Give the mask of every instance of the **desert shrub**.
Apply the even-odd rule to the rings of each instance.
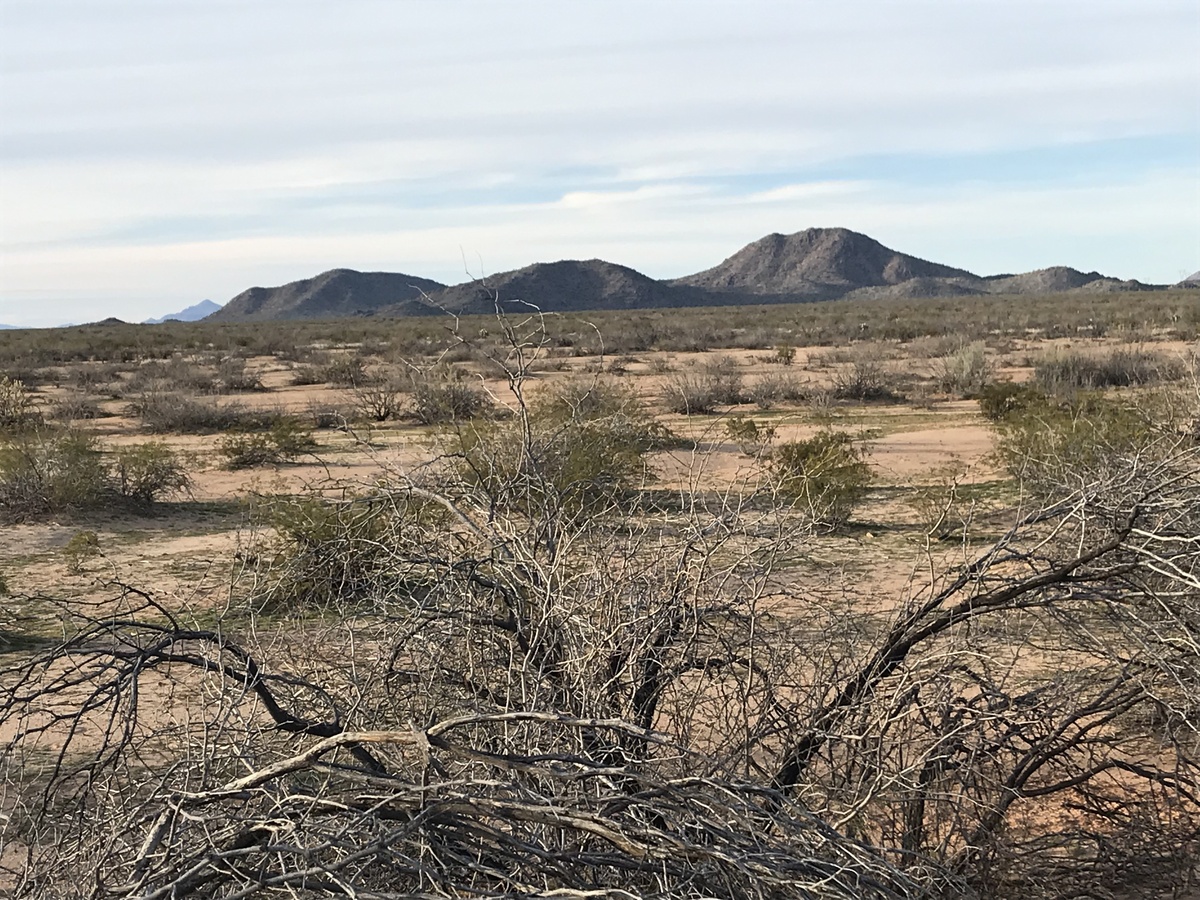
[[[675,370],[674,364],[670,358],[663,356],[654,356],[649,361],[649,369],[652,374],[668,374]]]
[[[343,355],[335,358],[331,361],[319,372],[323,382],[342,387],[355,387],[365,384],[369,379],[364,358],[360,356]]]
[[[441,506],[410,496],[398,496],[393,493],[386,498],[361,496],[332,501],[315,497],[277,498],[268,504],[259,518],[275,532],[271,569],[275,576],[257,601],[262,609],[276,613],[384,599],[396,600],[406,595],[419,596],[424,579],[407,580],[395,571],[393,555],[396,546],[420,546],[446,516]]]
[[[98,535],[92,530],[82,530],[75,533],[63,548],[63,555],[66,561],[68,572],[73,575],[81,575],[86,569],[86,564],[101,553],[101,549]]]
[[[741,416],[732,416],[725,421],[726,432],[738,444],[743,453],[750,456],[760,456],[768,449],[776,434],[776,429],[774,425],[761,424],[750,418]]]
[[[994,419],[997,435],[997,454],[1009,471],[1029,489],[1047,495],[1067,485],[1082,486],[1127,459],[1152,459],[1158,452],[1168,452],[1178,436],[1167,397],[1146,398],[1142,403],[1133,403],[1098,392],[1074,392],[1068,399],[1030,391],[1008,406],[1008,411]]]
[[[832,394],[835,399],[863,402],[897,402],[904,398],[892,389],[893,380],[884,363],[883,355],[877,347],[867,346],[849,352],[849,364],[834,374]]]
[[[58,378],[55,370],[34,365],[25,360],[17,360],[3,366],[0,370],[0,378],[4,378],[21,383],[29,390],[49,383],[57,383]]]
[[[1084,352],[1076,350],[1056,350],[1043,355],[1035,364],[1034,377],[1039,386],[1052,393],[1062,393],[1077,390],[1097,390],[1112,387],[1124,387],[1154,384],[1177,379],[1183,375],[1184,367],[1180,362],[1143,348],[1121,346],[1106,351]]]
[[[825,429],[809,439],[779,444],[771,454],[770,464],[780,492],[807,510],[815,525],[827,529],[835,529],[847,523],[855,508],[861,503],[872,480],[872,474],[863,450],[856,446],[849,434]]]
[[[665,403],[672,412],[688,415],[700,415],[711,414],[719,406],[740,404],[747,399],[743,390],[742,375],[735,360],[729,357],[721,357],[715,360],[704,363],[695,371],[676,375],[669,380],[666,390]]]
[[[85,392],[96,392],[119,383],[122,369],[117,365],[100,363],[101,364],[87,364],[71,368],[67,375],[67,383],[79,390]]]
[[[369,421],[382,422],[400,417],[405,410],[405,397],[411,388],[410,384],[398,376],[394,375],[373,382],[359,385],[353,392],[354,406],[355,410],[360,417]]]
[[[780,403],[791,402],[803,402],[809,399],[809,391],[793,373],[767,373],[760,376],[748,386],[745,397],[763,409],[769,409]]]
[[[112,497],[110,474],[95,437],[76,431],[39,430],[16,435],[0,445],[0,512],[10,521],[53,512],[94,508],[101,506]]]
[[[234,402],[218,402],[214,400],[202,400],[177,394],[153,392],[136,398],[129,404],[129,413],[141,419],[143,426],[152,433],[188,433],[205,434],[236,430],[248,431],[270,429],[283,415],[275,410],[253,410]]]
[[[235,393],[258,392],[266,390],[259,375],[247,370],[245,359],[238,357],[229,357],[224,359],[219,363],[217,373],[218,388],[221,393]]]
[[[961,346],[937,360],[935,373],[938,384],[942,391],[964,397],[976,396],[992,380],[995,366],[987,356],[985,342],[977,341]]]
[[[176,495],[188,491],[191,480],[179,455],[162,442],[152,441],[118,448],[113,453],[113,477],[117,493],[128,502],[140,506],[149,506],[166,496]]]
[[[498,505],[514,508],[546,507],[573,513],[593,510],[618,501],[632,485],[648,477],[645,455],[653,450],[678,445],[669,431],[645,412],[636,393],[609,382],[568,382],[530,405],[526,414],[503,422],[480,423],[451,432],[452,451],[461,461],[458,475],[487,494]]]
[[[291,371],[291,384],[298,386],[303,386],[318,385],[328,383],[323,367],[312,365],[300,365],[295,367]]]
[[[490,405],[490,401],[484,393],[465,381],[456,372],[451,374],[436,374],[420,377],[414,382],[411,403],[412,413],[420,424],[432,425],[471,419],[484,413]]]
[[[324,400],[312,399],[307,406],[305,416],[311,428],[322,430],[330,429],[342,430],[347,428],[349,424],[355,420],[356,410],[348,404],[344,404],[331,400]]]
[[[163,497],[186,491],[191,482],[180,458],[164,444],[153,442],[116,448],[109,459],[104,454],[95,436],[72,430],[40,430],[11,438],[0,446],[0,511],[5,519],[16,520],[46,514],[130,505],[148,507]]]
[[[790,366],[794,364],[796,352],[795,348],[788,344],[781,344],[775,347],[773,357],[774,361],[786,366]]]
[[[316,447],[316,442],[300,422],[292,418],[278,418],[267,431],[227,433],[218,443],[217,452],[225,458],[224,467],[233,470],[262,466],[285,464]]]
[[[84,395],[74,393],[53,402],[51,409],[51,418],[63,422],[85,421],[104,417],[108,414],[100,407],[95,399]]]
[[[982,414],[992,422],[1000,421],[1011,414],[1046,402],[1047,398],[1045,392],[1032,385],[1003,381],[984,385],[980,390],[977,398]]]
[[[23,382],[5,375],[0,375],[0,432],[21,431],[41,425],[42,417],[27,387]]]
[[[130,392],[172,392],[184,394],[209,394],[217,392],[219,388],[218,380],[213,373],[192,361],[177,356],[164,360],[152,359],[143,363],[135,370],[126,384],[125,389]]]

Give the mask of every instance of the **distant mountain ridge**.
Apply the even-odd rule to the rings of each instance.
[[[142,324],[160,324],[170,321],[192,322],[201,320],[221,309],[220,305],[210,300],[205,299],[178,312],[159,317],[145,320]]]
[[[520,269],[493,275],[484,280],[448,287],[431,295],[424,304],[424,311],[435,312],[442,310],[460,314],[485,313],[495,309],[497,301],[508,307],[533,306],[546,311],[572,309],[639,309],[695,305],[707,299],[698,292],[653,279],[631,268],[597,259],[537,263]],[[416,311],[410,305],[402,304],[382,311],[386,315],[403,315]]]
[[[347,269],[334,269],[313,277],[274,288],[253,287],[239,294],[219,310],[207,317],[208,321],[267,321],[287,319],[330,318],[377,312],[386,307],[419,300],[426,294],[440,291],[447,286],[437,281],[399,273],[373,272],[365,273]]]
[[[997,294],[1044,294],[1077,291],[1131,291],[1160,289],[1154,286],[1058,266],[1026,273],[985,276],[898,252],[861,233],[842,228],[813,228],[789,235],[771,234],[747,245],[714,268],[672,280],[656,280],[628,267],[598,259],[538,263],[453,287],[412,275],[337,269],[274,288],[252,287],[206,318],[212,321],[263,321],[367,315],[397,316],[425,315],[445,311],[461,314],[490,312],[499,303],[508,309],[530,304],[545,312],[614,309],[636,309],[829,300],[842,297],[895,298]]]
[[[789,235],[771,234],[748,245],[715,267],[670,282],[716,292],[819,299],[842,295],[854,289],[895,285],[917,278],[976,279],[970,272],[931,262],[891,250],[868,236],[842,228],[814,229]]]

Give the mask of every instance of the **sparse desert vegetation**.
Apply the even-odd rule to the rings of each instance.
[[[1199,293],[901,299],[560,316],[88,327],[0,335],[0,595],[0,737],[4,742],[0,884],[14,896],[1029,898],[1182,896],[1195,883],[1200,842],[1200,594]]]

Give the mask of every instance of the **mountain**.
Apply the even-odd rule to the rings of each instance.
[[[1175,287],[1186,288],[1193,288],[1200,287],[1200,271],[1198,271],[1185,278],[1175,285]]]
[[[771,234],[746,246],[717,266],[669,283],[724,294],[750,294],[781,299],[830,299],[856,289],[894,285],[918,278],[959,279],[974,290],[978,277],[967,271],[934,263],[891,250],[872,238],[843,228],[813,228],[790,235]]]
[[[491,312],[498,299],[514,311],[526,303],[545,311],[662,308],[827,300],[842,297],[893,299],[1010,294],[1043,294],[1155,290],[1154,286],[1059,266],[1026,273],[985,276],[898,252],[865,235],[842,228],[814,228],[788,235],[770,234],[746,246],[715,267],[670,281],[658,281],[627,267],[597,259],[540,263],[452,287],[411,275],[338,269],[276,288],[250,288],[207,317],[211,321],[261,321],[365,315],[410,316],[449,312],[462,314]]]
[[[486,279],[446,288],[432,295],[419,309],[410,304],[402,304],[383,310],[384,314],[403,315],[415,312],[437,312],[441,310],[463,314],[490,312],[495,309],[496,297],[514,310],[527,303],[546,312],[587,310],[660,308],[702,304],[709,299],[702,292],[657,281],[631,268],[596,259],[583,261],[571,260],[537,264],[491,276]]]
[[[168,321],[194,322],[204,318],[221,309],[220,305],[210,300],[206,299],[175,313],[169,314],[159,318],[146,319],[142,324],[161,324]]]
[[[246,290],[229,301],[225,306],[206,317],[206,321],[265,321],[313,318],[333,318],[375,312],[389,306],[420,299],[423,294],[435,292],[445,287],[439,282],[406,274],[379,272],[365,273],[347,269],[335,269],[311,278],[271,288],[256,287]]]

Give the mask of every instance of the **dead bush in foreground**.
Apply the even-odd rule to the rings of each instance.
[[[957,562],[930,558],[931,577],[888,604],[856,603],[853,582],[785,578],[776,565],[812,548],[805,520],[757,484],[717,496],[691,491],[596,499],[581,517],[565,492],[527,489],[552,478],[533,442],[538,414],[514,377],[518,468],[496,470],[496,480],[463,478],[458,459],[418,482],[399,472],[367,494],[322,503],[311,533],[349,531],[320,571],[352,565],[354,595],[259,618],[242,608],[222,622],[186,620],[148,592],[117,587],[102,617],[64,598],[59,642],[7,662],[0,689],[12,814],[4,834],[19,890],[42,895],[488,897],[816,898],[1081,897],[1125,888],[1166,891],[1191,877],[1200,836],[1196,724],[1200,715],[1200,543],[1200,467],[1195,446],[1162,440],[1148,453],[1112,457],[1089,478],[1014,514],[1008,532]],[[260,600],[308,560],[285,547],[265,569],[247,574]]]

